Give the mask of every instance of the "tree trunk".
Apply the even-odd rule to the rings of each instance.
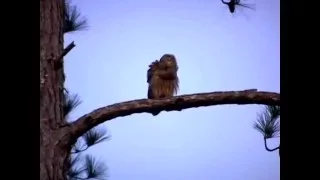
[[[66,176],[68,168],[68,158],[70,154],[69,138],[67,129],[61,129],[57,131],[45,131],[41,130],[40,133],[40,180],[67,180]]]
[[[63,180],[67,178],[65,173],[68,156],[70,152],[70,137],[68,129],[68,126],[65,126],[65,121],[63,115],[63,91],[64,75],[61,56],[63,49],[63,34],[62,30],[63,16],[64,0],[40,0],[40,180]]]

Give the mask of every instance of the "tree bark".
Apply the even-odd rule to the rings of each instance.
[[[66,173],[65,173],[67,162],[66,164],[70,151],[70,134],[63,116],[63,92],[64,74],[62,66],[57,66],[57,63],[61,65],[62,59],[60,58],[63,51],[63,33],[62,31],[64,0],[40,0],[40,180],[62,180],[66,179]]]

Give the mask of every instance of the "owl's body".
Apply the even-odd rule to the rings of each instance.
[[[176,60],[174,56],[170,54],[166,54],[161,57],[160,61],[157,60],[153,62],[149,65],[149,68],[147,74],[147,82],[149,83],[148,92],[148,98],[151,99],[158,99],[170,97],[174,96],[177,92],[179,88],[179,79],[177,75],[178,68]],[[158,114],[157,112],[153,115]]]

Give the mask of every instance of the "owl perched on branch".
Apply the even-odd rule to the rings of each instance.
[[[170,54],[164,54],[160,59],[159,61],[157,60],[151,63],[147,72],[147,81],[149,85],[148,90],[148,98],[151,99],[158,99],[170,97],[174,96],[177,92],[179,88],[179,79],[177,75],[178,67],[176,59],[174,55]],[[160,113],[161,112],[152,112],[154,116]]]

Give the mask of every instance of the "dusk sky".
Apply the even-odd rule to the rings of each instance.
[[[90,27],[87,31],[76,32],[65,36],[65,47],[73,40],[77,46],[65,57],[66,87],[72,92],[78,94],[84,102],[71,114],[70,118],[74,119],[99,107],[119,102],[143,98],[147,98],[147,86],[146,73],[149,64],[167,52],[175,55],[179,64],[180,90],[177,95],[205,92],[239,90],[257,88],[258,90],[280,92],[280,0],[248,0],[243,2],[255,4],[255,10],[241,8],[234,15],[230,14],[226,5],[219,0],[74,0],[73,4],[77,5],[83,15],[87,17]],[[117,118],[102,124],[112,136],[110,140],[92,147],[88,152],[106,163],[109,169],[109,180],[280,180],[280,161],[278,152],[268,152],[264,149],[263,138],[252,126],[262,106],[254,105],[224,105],[189,109],[178,112],[162,112],[156,117],[146,113]],[[279,142],[279,138],[269,143],[269,147],[275,147]]]

